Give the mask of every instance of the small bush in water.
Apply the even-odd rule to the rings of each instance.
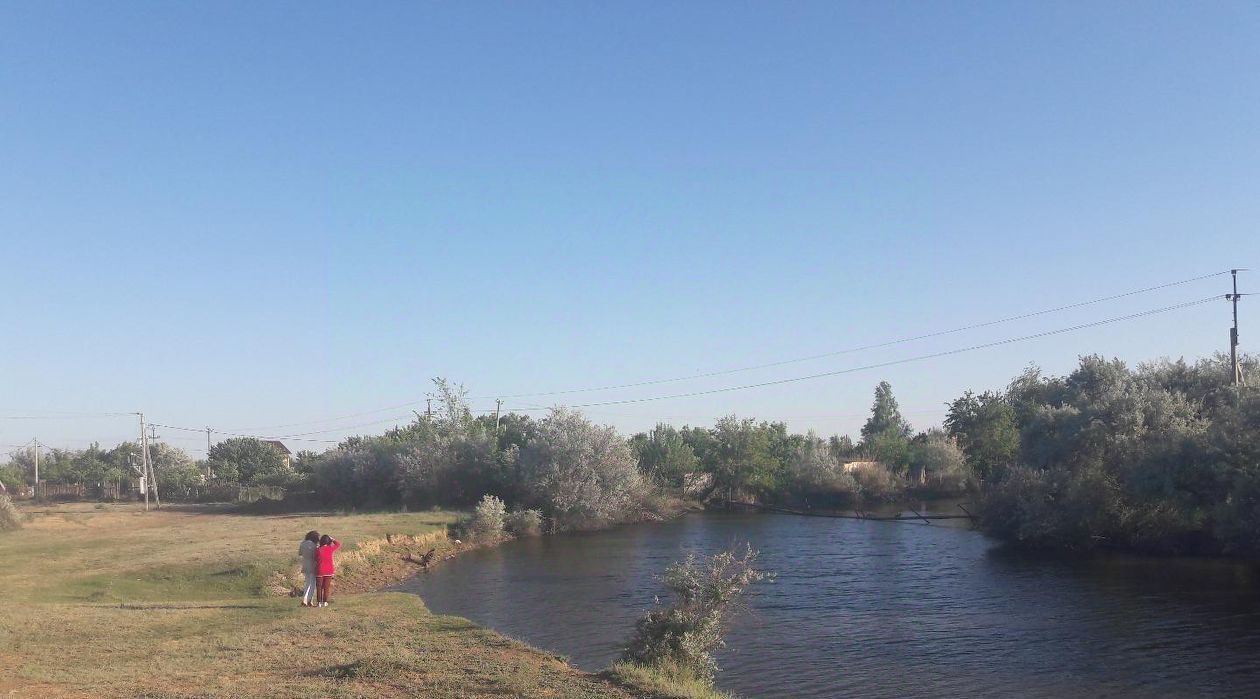
[[[724,646],[725,621],[731,608],[749,585],[767,578],[768,574],[755,568],[757,552],[745,545],[742,556],[728,550],[710,557],[692,555],[684,561],[668,566],[662,580],[675,597],[670,607],[655,609],[637,622],[634,636],[623,656],[624,660],[650,667],[670,667],[689,673],[706,685],[710,685],[718,668],[711,652]]]

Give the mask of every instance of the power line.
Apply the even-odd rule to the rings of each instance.
[[[595,402],[564,406],[571,408],[582,408],[640,403],[717,394],[799,382],[931,359],[1015,343],[1148,316],[1198,305],[1221,299],[1219,294],[1210,297],[1175,305],[1044,332],[907,358],[803,376],[729,387],[652,397]]]
[[[676,377],[621,384],[543,392],[511,394],[496,396],[478,396],[470,399],[512,398],[535,397],[615,390],[721,376],[798,363],[923,340],[1045,315],[1187,284],[1228,274],[1229,270],[1221,271],[1080,302],[1059,306],[960,327],[811,355],[761,364]]]
[[[614,400],[568,405],[573,408],[582,408],[639,403],[716,394],[816,379],[946,356],[1040,338],[1176,310],[1217,300],[1220,296],[1215,295],[1194,301],[1049,331],[897,360],[802,376],[737,386],[641,398]],[[1224,271],[1099,298],[972,325],[842,350],[754,366],[681,377],[602,387],[505,396],[514,397],[556,395],[642,386],[730,374],[890,346],[994,325],[1089,305],[1189,283],[1229,273]],[[308,438],[314,435],[345,431],[410,419],[412,415],[403,415],[370,422],[275,436],[247,434],[242,431],[214,431],[225,436],[335,444],[343,440]],[[287,424],[291,426],[334,421],[383,412],[424,402],[413,401],[389,407],[320,420]],[[63,418],[132,416],[136,413],[80,413],[64,413]],[[155,423],[150,424],[168,429],[200,433],[207,429]],[[508,410],[516,412],[551,410],[547,407],[526,404]],[[29,415],[19,415],[8,419],[55,419]]]
[[[421,404],[425,402],[425,398],[415,401],[389,406],[383,408],[329,418],[277,425],[255,427],[235,428],[235,431],[242,432],[268,430],[331,422],[387,412]]]
[[[112,417],[129,417],[134,415],[134,413],[85,413],[76,415],[66,414],[23,415],[0,415],[0,420],[60,420],[83,419],[90,419]]]
[[[243,437],[268,440],[289,439],[295,441],[329,443],[338,443],[342,440],[302,439],[286,436],[267,436],[238,433],[220,432],[216,431],[215,434],[220,434],[231,437]],[[180,426],[158,423],[151,423],[156,426],[168,429],[193,432],[204,433],[204,428],[197,428]]]
[[[676,377],[602,386],[530,393],[507,394],[494,396],[474,396],[469,400],[496,400],[502,398],[518,398],[551,396],[625,389],[722,376],[854,353],[948,335],[1087,306],[1187,284],[1227,274],[1229,269],[1217,272],[1092,299],[970,325],[844,349],[761,364]],[[427,398],[335,417],[258,427],[235,428],[232,432],[218,433],[232,436],[253,436],[245,433],[330,423],[407,408],[425,403]],[[365,424],[347,426],[277,437],[281,439],[334,432],[396,421],[403,418],[393,418]],[[551,407],[522,404],[528,407],[515,407],[508,410],[516,412],[549,411]]]

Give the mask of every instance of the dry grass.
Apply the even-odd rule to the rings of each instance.
[[[623,699],[648,696],[574,669],[552,657],[458,618],[432,615],[414,595],[377,593],[335,595],[332,607],[304,610],[294,600],[269,594],[267,585],[296,571],[297,542],[308,529],[330,532],[347,544],[339,559],[339,593],[349,593],[415,570],[398,560],[398,552],[449,546],[444,529],[454,516],[447,513],[253,516],[193,508],[144,513],[133,506],[72,505],[37,510],[25,529],[0,534],[0,583],[7,592],[5,615],[0,616],[0,695],[18,697],[573,697]]]
[[[693,674],[671,665],[642,665],[626,662],[617,662],[605,674],[622,685],[635,687],[674,699],[736,699],[733,695],[714,689],[712,684],[696,677]]]
[[[10,600],[88,602],[162,601],[254,596],[263,592],[275,571],[293,579],[298,572],[297,544],[308,529],[331,533],[347,545],[340,558],[339,583],[348,591],[375,589],[391,573],[395,580],[413,570],[394,556],[397,566],[390,564],[391,553],[378,545],[364,556],[355,547],[393,533],[425,536],[446,549],[445,528],[456,516],[441,512],[403,514],[329,515],[239,515],[221,507],[171,508],[145,513],[138,505],[71,505],[27,509],[32,517],[23,530],[0,537],[0,552],[6,565],[0,566],[0,580]]]
[[[51,605],[23,611],[12,622],[20,631],[9,629],[10,619],[3,621],[6,636],[0,694],[16,688],[16,696],[63,697],[498,697],[502,696],[622,698],[633,695],[572,668],[557,660],[459,618],[430,615],[416,596],[396,593],[346,596],[327,609],[302,610],[288,600],[266,599],[195,604]]]

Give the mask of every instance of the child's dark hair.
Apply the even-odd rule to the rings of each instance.
[[[331,544],[333,538],[326,534],[319,538],[319,544],[322,546],[326,546]]]
[[[320,536],[318,532],[314,530],[308,532],[305,536],[305,540],[313,542],[318,543],[320,539]]]

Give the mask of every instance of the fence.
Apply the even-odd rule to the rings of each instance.
[[[272,500],[282,500],[285,495],[285,489],[277,486],[253,486],[220,485],[216,486],[202,486],[191,488],[187,495],[188,500],[205,503],[212,502],[243,502],[250,503],[265,499]]]
[[[131,500],[144,498],[137,482],[122,481],[97,485],[73,484],[52,484],[42,481],[36,486],[23,485],[9,487],[8,492],[13,499],[69,500],[90,498],[100,500]],[[214,502],[239,502],[250,503],[262,500],[282,500],[285,496],[285,489],[277,486],[255,486],[218,485],[214,486],[197,486],[181,491],[164,491],[160,493],[164,501],[209,503]]]
[[[35,487],[35,497],[42,500],[57,499],[82,499],[86,494],[86,487],[81,484],[51,484],[41,481]]]

